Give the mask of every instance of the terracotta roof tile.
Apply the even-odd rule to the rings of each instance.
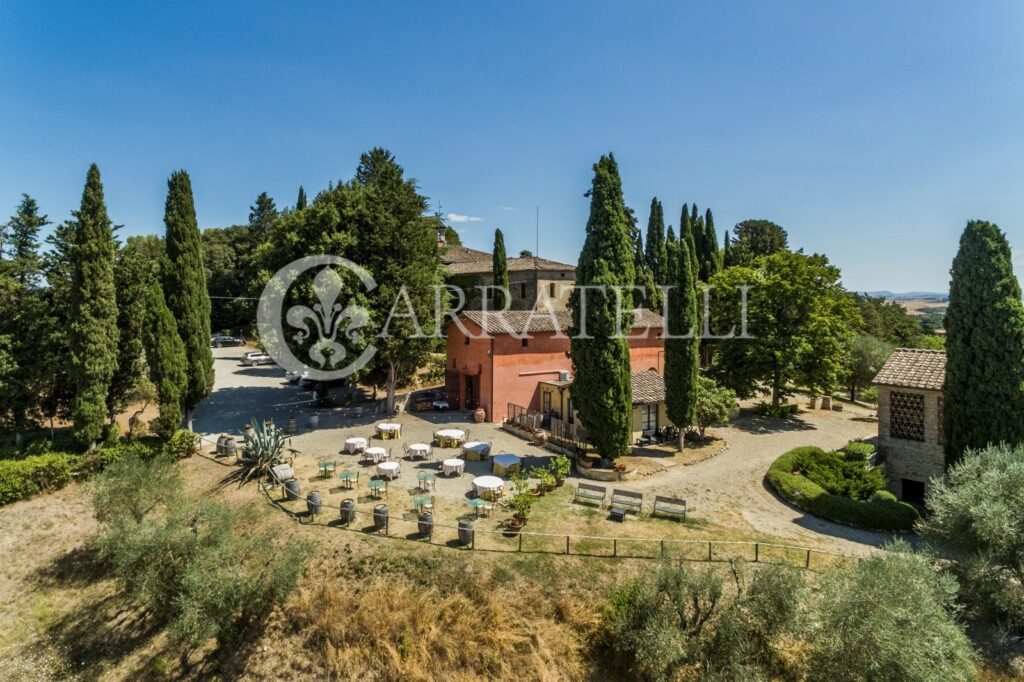
[[[935,350],[901,348],[895,350],[872,382],[877,385],[942,391],[944,385],[946,362],[945,351]]]
[[[560,331],[567,335],[572,323],[571,313],[567,311],[551,311],[545,310],[523,311],[463,311],[461,315],[479,326],[489,335],[554,332]],[[634,329],[645,329],[660,330],[664,326],[662,317],[651,311],[644,309],[634,310]]]
[[[666,390],[663,377],[655,371],[651,370],[631,374],[632,396],[632,401],[633,405],[660,402],[665,400]]]
[[[443,248],[441,260],[453,274],[490,274],[493,268],[492,254],[460,245],[450,245]],[[509,272],[525,272],[549,270],[575,271],[576,266],[537,257],[515,257],[507,260],[507,268]]]

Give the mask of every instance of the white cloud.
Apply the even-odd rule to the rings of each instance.
[[[455,223],[482,222],[484,219],[480,217],[454,213],[448,213],[446,217],[448,221]]]
[[[517,210],[517,208],[512,206],[500,206],[501,210],[508,211],[513,211]]]

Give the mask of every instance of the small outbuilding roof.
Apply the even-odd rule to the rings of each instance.
[[[658,372],[651,370],[631,374],[632,400],[633,405],[661,402],[665,400],[666,394],[664,379]]]
[[[460,245],[448,245],[442,248],[441,261],[453,275],[479,274],[490,274],[493,268],[492,254]],[[507,258],[506,265],[508,272],[557,271],[575,272],[576,266],[533,256]]]
[[[944,386],[946,363],[946,352],[939,350],[915,349],[902,348],[895,350],[873,380],[875,385],[906,388],[941,391]]]
[[[539,309],[535,310],[484,311],[470,310],[462,311],[462,317],[475,323],[486,333],[492,335],[510,334],[517,335],[533,333],[560,332],[568,336],[572,323],[571,312],[562,310],[556,311]],[[659,330],[663,328],[663,317],[647,309],[635,309],[633,335],[642,335],[644,329]]]

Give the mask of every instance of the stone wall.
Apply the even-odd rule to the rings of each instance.
[[[925,494],[929,491],[929,481],[932,477],[943,476],[945,465],[943,447],[940,442],[939,400],[942,392],[879,386],[878,425],[878,449],[885,459],[884,469],[888,490],[898,497],[902,497],[901,478],[925,483]],[[895,392],[924,395],[924,442],[891,437],[891,393]]]

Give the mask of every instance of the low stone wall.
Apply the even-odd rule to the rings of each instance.
[[[636,479],[637,471],[637,467],[628,468],[624,471],[620,471],[613,469],[606,469],[594,467],[584,467],[577,462],[576,471],[579,476],[584,479],[606,482],[610,482]]]

